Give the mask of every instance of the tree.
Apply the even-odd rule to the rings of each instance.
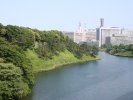
[[[22,72],[20,68],[15,66],[15,65],[8,63],[0,63],[0,96],[2,100],[19,100],[22,96],[26,96],[30,91],[30,90],[28,86],[28,84],[27,84],[23,81]]]
[[[17,93],[19,93],[19,91],[15,88],[17,92],[16,91],[15,99],[18,95],[18,99],[21,95],[21,97],[26,95],[30,92],[29,91],[32,87],[34,83],[34,78],[33,74],[32,67],[29,60],[25,57],[23,50],[17,46],[13,45],[5,44],[7,45],[3,44],[0,47],[0,56],[4,61],[6,63],[12,63],[13,65],[7,65],[7,68],[6,65],[2,64],[0,69],[2,72],[0,73],[5,73],[3,74],[1,74],[0,79],[1,83],[0,84],[5,84],[4,86],[6,87],[3,91],[7,88],[10,88],[10,86],[14,86],[12,87],[18,86],[16,87],[21,88],[21,89],[20,93],[22,91],[23,91],[22,95],[18,94]],[[19,76],[20,78],[21,82],[19,81],[18,80],[19,83],[16,82],[18,81],[13,81],[12,82],[12,78],[14,80],[13,77],[15,77],[16,79],[17,80],[17,75],[19,80]],[[7,95],[8,93],[14,93],[10,91],[8,91],[8,92],[4,97],[5,98],[6,96],[9,97],[11,96],[11,98],[15,98],[13,97],[12,96],[12,94],[11,94],[8,96]],[[6,77],[6,74],[9,75],[10,75],[9,72],[12,74],[13,74],[11,79],[10,81],[9,79],[8,78],[9,76]],[[2,77],[2,75],[3,75],[5,74],[5,76]],[[0,90],[3,89],[2,86]],[[3,94],[2,92],[2,97],[3,98]],[[4,100],[8,100],[6,99],[2,99]],[[14,64],[16,66],[13,66]],[[21,86],[18,85],[20,84]],[[7,71],[8,69],[8,73]],[[8,82],[6,81],[9,81],[9,82]],[[9,83],[10,83],[10,84],[7,84]],[[19,75],[18,74],[19,72]]]

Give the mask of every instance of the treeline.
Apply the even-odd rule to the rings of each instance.
[[[29,92],[30,94],[31,89],[34,84],[34,77],[33,72],[32,65],[29,59],[26,57],[25,52],[29,49],[35,51],[39,58],[46,60],[51,59],[56,55],[60,55],[58,54],[63,51],[66,50],[70,51],[73,55],[79,59],[82,59],[83,54],[84,55],[89,55],[94,56],[98,53],[98,48],[95,46],[88,46],[86,42],[81,45],[77,45],[79,44],[75,43],[70,39],[66,36],[65,36],[59,31],[54,30],[50,31],[42,31],[25,27],[22,27],[10,25],[5,26],[1,24],[0,25],[0,100],[19,100],[21,97],[26,96]]]
[[[120,52],[124,52],[129,51],[133,53],[133,44],[125,45],[122,44],[118,45],[114,45],[114,46],[110,44],[111,45],[105,45],[102,47],[106,48],[106,52],[107,52],[114,55],[115,54]]]
[[[18,100],[24,96],[31,92],[31,89],[34,83],[34,77],[32,69],[32,66],[29,59],[27,59],[25,54],[24,51],[25,50],[28,48],[31,48],[33,44],[32,42],[33,41],[27,40],[31,38],[26,37],[25,37],[21,34],[27,35],[25,32],[25,34],[23,33],[18,30],[19,28],[15,26],[7,26],[0,25],[0,100]],[[30,33],[29,36],[30,37]],[[21,44],[20,42],[21,40]],[[23,37],[20,37],[21,36]]]
[[[48,60],[46,59],[53,59],[51,58],[55,55],[58,55],[59,53],[65,51],[63,50],[67,50],[73,54],[74,54],[74,56],[80,59],[84,54],[89,55],[95,56],[97,54],[98,50],[99,49],[95,46],[90,46],[86,44],[88,43],[84,43],[80,45],[79,45],[72,40],[67,36],[65,36],[59,31],[54,30],[50,31],[45,31],[33,30],[34,32],[38,33],[40,33],[35,35],[36,39],[36,45],[37,45],[35,49],[36,52],[40,58]]]

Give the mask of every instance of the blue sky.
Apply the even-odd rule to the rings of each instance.
[[[104,18],[105,22],[105,26],[110,27],[123,27],[131,29],[133,29],[133,0],[0,0],[0,23],[4,24],[5,25],[9,24],[23,26],[40,29],[43,30],[49,30],[54,29],[68,31],[75,31],[78,27],[78,25],[79,21],[83,21],[87,24],[87,28],[94,28],[99,27],[99,20],[101,17]]]

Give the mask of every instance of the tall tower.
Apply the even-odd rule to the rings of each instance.
[[[81,32],[82,30],[82,22],[79,22],[79,27],[78,32]]]
[[[84,31],[83,22],[81,20],[79,23],[79,27],[78,32],[81,33]]]
[[[79,22],[78,31],[79,33],[83,33],[87,30],[86,27],[86,23],[85,23],[81,21]]]
[[[100,27],[104,27],[104,19],[102,17],[100,20]]]

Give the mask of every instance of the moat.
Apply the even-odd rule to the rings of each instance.
[[[70,65],[64,66],[51,71],[39,73],[36,78],[36,84],[33,89],[32,93],[27,97],[22,100],[133,100],[133,77],[132,79],[133,73],[133,58],[123,57],[119,57],[110,55],[100,51],[99,56],[103,59],[96,61],[92,61],[87,63]]]

